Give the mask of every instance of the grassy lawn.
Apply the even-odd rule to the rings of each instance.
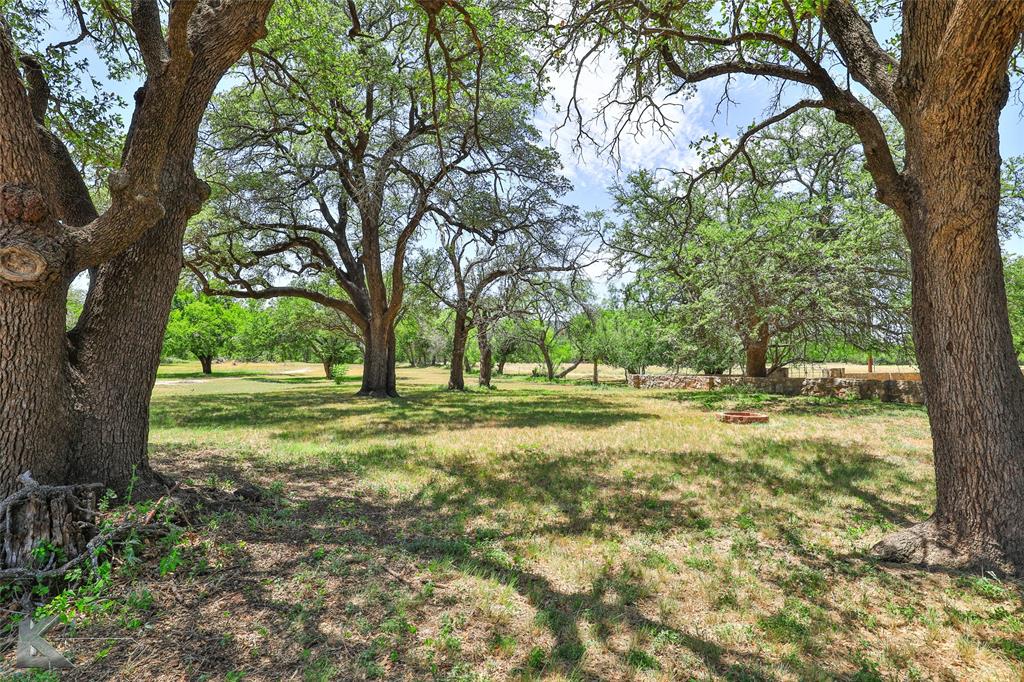
[[[723,393],[681,393],[498,377],[497,390],[448,394],[443,369],[399,370],[401,399],[384,403],[354,398],[358,377],[340,386],[324,380],[317,365],[217,365],[213,378],[202,377],[196,364],[162,368],[152,409],[152,455],[158,469],[195,486],[207,501],[183,537],[146,550],[152,560],[120,567],[104,608],[83,606],[80,625],[54,632],[51,641],[73,654],[78,667],[71,679],[361,680],[706,680],[1024,680],[1024,608],[1020,583],[874,564],[865,553],[887,530],[927,517],[933,501],[927,414],[920,407]],[[737,405],[768,411],[770,425],[739,426],[718,424],[714,412]],[[246,482],[263,490],[257,500],[231,493]]]

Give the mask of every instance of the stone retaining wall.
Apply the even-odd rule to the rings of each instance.
[[[733,386],[748,387],[754,391],[792,396],[803,395],[807,396],[869,399],[877,399],[883,402],[896,402],[910,404],[924,404],[923,385],[918,381],[882,380],[869,380],[842,378],[799,378],[769,377],[765,378],[715,375],[634,375],[628,376],[628,383],[635,388],[654,388],[684,390],[711,390]]]
[[[921,381],[920,373],[916,372],[904,372],[900,373],[890,372],[881,372],[869,373],[863,372],[853,373],[847,372],[842,375],[844,378],[879,381],[886,380],[909,381]]]

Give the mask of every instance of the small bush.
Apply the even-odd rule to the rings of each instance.
[[[340,364],[334,366],[332,369],[332,377],[335,383],[340,385],[346,381],[346,377],[348,370],[348,364]]]

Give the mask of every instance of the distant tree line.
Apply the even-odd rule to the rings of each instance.
[[[250,362],[277,361],[319,362],[327,378],[333,378],[336,367],[358,362],[362,359],[359,337],[348,321],[333,311],[300,298],[283,298],[268,302],[251,301],[241,304],[224,298],[207,296],[183,285],[176,293],[172,305],[162,356],[164,360],[195,358],[200,361],[203,373],[211,374],[215,360],[226,359]]]

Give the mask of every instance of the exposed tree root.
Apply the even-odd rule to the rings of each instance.
[[[1024,567],[1014,566],[1001,549],[992,543],[962,537],[936,521],[934,517],[886,536],[871,549],[872,555],[883,561],[919,565],[927,567],[960,570],[978,570],[1006,575],[1024,576]]]
[[[376,389],[372,390],[361,390],[355,395],[358,397],[362,397],[380,399],[386,399],[399,398],[400,396],[397,391],[392,391],[385,389]]]

